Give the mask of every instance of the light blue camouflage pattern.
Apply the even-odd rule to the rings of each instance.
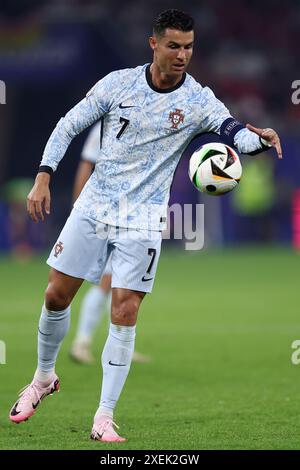
[[[114,71],[98,82],[76,106],[72,109],[59,121],[46,146],[41,164],[49,166],[55,171],[60,161],[63,157],[72,139],[86,128],[102,118],[102,138],[98,142],[98,156],[95,169],[76,202],[74,207],[92,219],[115,226],[153,230],[162,230],[166,228],[167,206],[174,173],[181,156],[192,139],[201,132],[215,132],[219,134],[222,123],[231,116],[224,104],[216,98],[210,88],[201,86],[193,77],[187,74],[181,86],[169,92],[159,92],[150,87],[146,78],[146,69],[148,64],[131,69]],[[241,153],[249,153],[262,147],[257,135],[243,128],[236,134],[234,143]]]

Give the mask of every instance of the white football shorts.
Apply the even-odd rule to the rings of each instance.
[[[142,229],[132,229],[116,227],[93,220],[77,210],[73,209],[48,258],[47,264],[59,271],[70,276],[83,279],[93,283],[98,284],[105,269],[109,257],[111,257],[112,287],[129,289],[144,292],[151,292],[153,285],[160,254],[162,236],[160,231],[150,231]]]

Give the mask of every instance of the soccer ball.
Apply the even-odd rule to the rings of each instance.
[[[189,162],[189,176],[192,182],[199,191],[211,195],[221,195],[230,191],[238,185],[242,174],[242,168],[238,154],[229,146],[221,143],[208,143],[197,149],[192,155]]]

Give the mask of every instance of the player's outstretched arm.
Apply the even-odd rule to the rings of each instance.
[[[276,150],[279,159],[282,159],[282,150],[279,136],[278,135],[274,129],[268,128],[265,129],[257,128],[248,123],[246,126],[247,128],[248,129],[258,135],[264,141],[269,145],[273,146]]]
[[[223,143],[237,148],[239,152],[243,154],[254,155],[265,151],[272,147],[276,149],[279,158],[282,159],[282,151],[279,137],[275,130],[269,128],[265,129],[256,128],[250,124],[244,125],[231,116],[230,112],[221,101],[217,99],[212,91],[207,87],[203,87],[199,95],[199,100],[201,111],[201,121],[202,123],[201,132],[215,132],[219,134]]]
[[[44,212],[49,215],[50,213],[50,188],[49,190],[50,174],[43,172],[37,174],[34,185],[29,194],[27,198],[27,210],[32,220],[37,223],[41,220],[44,221]]]

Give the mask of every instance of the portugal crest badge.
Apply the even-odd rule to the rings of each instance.
[[[173,122],[171,128],[174,129],[178,129],[178,126],[179,124],[184,122],[184,114],[182,114],[182,111],[184,110],[178,109],[176,107],[175,111],[171,111],[169,114],[168,122],[169,121]]]
[[[58,243],[57,242],[54,248],[54,255],[56,258],[60,255],[63,250],[64,246],[63,248],[63,244],[60,240]]]

